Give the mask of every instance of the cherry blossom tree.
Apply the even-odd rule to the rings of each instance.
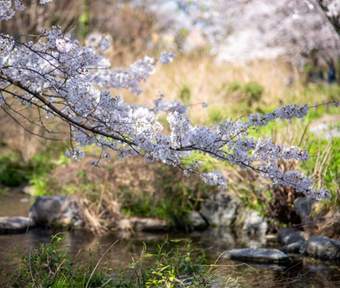
[[[49,3],[48,5],[39,5],[39,1],[26,1],[24,2],[27,7],[21,11],[16,11],[16,16],[1,23],[1,32],[5,31],[13,33],[13,36],[21,36],[25,41],[32,40],[29,35],[35,35],[39,33],[41,29],[55,25],[63,25],[64,31],[69,30],[74,27],[81,11],[79,8],[81,0],[60,0]]]
[[[275,58],[280,55],[285,56],[288,60],[300,65],[310,62],[311,64],[317,58],[326,60],[328,63],[330,58],[337,59],[340,55],[340,40],[329,19],[318,4],[324,1],[297,1],[291,0],[273,1],[267,0],[263,1],[259,0],[249,1],[241,0],[223,2],[229,7],[224,11],[225,18],[229,20],[229,26],[226,27],[231,32],[225,41],[220,42],[220,45],[215,45],[217,54],[224,54],[227,59],[231,59],[231,55],[235,54],[237,50],[233,45],[234,42],[238,45],[243,44],[244,49],[238,49],[239,53],[243,51],[243,55],[238,55],[251,60],[258,58]]]
[[[151,5],[146,6],[154,10],[157,24],[166,27],[173,31],[173,26],[178,31],[182,28],[190,32],[199,29],[206,42],[211,48],[211,53],[217,56],[219,62],[225,60],[233,62],[252,60],[260,58],[265,59],[272,59],[283,55],[290,61],[303,65],[307,62],[312,62],[317,58],[337,59],[340,55],[340,41],[336,31],[339,30],[338,1],[334,0],[321,1],[317,0],[283,0],[279,1],[263,0],[225,0],[207,1],[197,0],[193,1],[185,0],[159,1],[149,1]],[[166,6],[168,12],[171,7],[171,13],[163,13],[162,6]],[[163,4],[169,2],[173,4]]]
[[[3,112],[11,116],[20,124],[21,109],[16,108],[19,103],[23,108],[36,109],[39,115],[38,119],[27,119],[31,122],[44,128],[47,132],[54,133],[48,129],[48,119],[59,118],[70,126],[71,148],[66,151],[67,157],[81,160],[84,156],[84,146],[95,145],[101,152],[101,157],[90,162],[94,165],[101,165],[102,159],[110,159],[114,155],[121,158],[130,157],[144,157],[147,162],[157,161],[182,169],[184,174],[189,177],[191,173],[199,173],[203,181],[210,185],[217,185],[222,189],[227,188],[227,180],[218,170],[205,173],[200,171],[202,163],[194,158],[196,152],[223,162],[227,162],[244,169],[252,169],[275,184],[292,186],[298,191],[318,199],[330,198],[330,190],[312,188],[315,182],[298,171],[283,172],[277,164],[279,159],[295,159],[303,162],[309,160],[308,152],[303,148],[294,146],[290,147],[274,143],[272,139],[256,139],[249,136],[248,130],[266,125],[279,119],[303,118],[311,107],[291,104],[280,107],[272,112],[252,114],[246,119],[241,118],[233,121],[229,118],[210,127],[192,125],[186,113],[187,108],[181,104],[174,101],[166,101],[163,95],[155,100],[152,107],[134,105],[125,102],[121,96],[111,94],[108,89],[112,88],[129,90],[136,95],[142,93],[140,82],[146,81],[151,74],[155,72],[157,65],[172,62],[175,57],[174,53],[164,51],[157,57],[146,57],[133,63],[130,67],[113,69],[103,55],[109,44],[108,38],[91,39],[88,46],[81,46],[78,41],[70,39],[63,34],[59,27],[52,27],[36,37],[35,41],[25,42],[19,37],[4,34],[0,34],[0,106]],[[5,21],[15,16],[16,10],[26,9],[20,1],[0,1],[0,20]],[[165,133],[162,125],[158,118],[161,112],[166,113],[171,133]],[[44,4],[52,0],[40,0],[40,4]],[[338,102],[333,103],[338,106]]]
[[[333,26],[336,32],[339,36],[340,38],[340,1],[338,0],[318,0],[316,1],[319,6],[324,12],[326,16],[330,22]],[[308,3],[311,4],[313,3]]]

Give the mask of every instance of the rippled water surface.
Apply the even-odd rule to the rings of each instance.
[[[294,259],[294,263],[290,266],[247,264],[218,258],[221,252],[230,249],[258,246],[267,247],[276,247],[277,243],[262,239],[253,239],[242,237],[238,237],[233,233],[225,229],[211,229],[200,232],[186,233],[169,233],[169,239],[181,239],[180,243],[172,243],[165,245],[167,250],[178,247],[185,249],[187,243],[191,240],[191,247],[198,251],[204,250],[209,263],[213,263],[218,259],[217,263],[216,278],[225,281],[229,278],[230,287],[259,287],[266,288],[289,287],[309,288],[324,287],[340,287],[340,265],[334,262],[320,261],[301,257],[297,255]],[[157,234],[139,233],[132,236],[124,233],[119,233],[103,236],[96,236],[86,231],[72,231],[66,236],[65,244],[70,244],[71,254],[76,255],[80,249],[89,249],[96,250],[99,245],[102,252],[111,244],[118,241],[107,254],[107,258],[113,267],[128,265],[133,257],[138,260],[145,244],[149,252],[156,252],[157,246],[165,242],[166,234]],[[53,232],[40,229],[33,229],[24,234],[0,235],[0,261],[7,260],[14,245],[18,246],[22,250],[27,246],[39,247],[39,243],[49,241]],[[0,216],[27,216],[32,199],[21,194],[1,195],[0,200]],[[221,282],[215,287],[225,287]]]

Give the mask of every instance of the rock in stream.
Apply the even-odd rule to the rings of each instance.
[[[324,237],[310,237],[307,242],[306,251],[309,257],[310,256],[315,258],[328,259],[333,260],[340,259],[340,241],[338,241]]]
[[[38,196],[35,202],[32,206],[29,213],[30,218],[39,226],[49,226],[53,225],[66,226],[82,226],[84,219],[79,206],[78,200],[75,198],[62,195],[55,195],[51,196]]]
[[[26,232],[29,227],[33,227],[34,223],[30,218],[26,217],[20,217],[13,216],[9,217],[0,217],[0,234],[21,233],[22,233]]]
[[[228,259],[235,260],[239,260],[249,262],[256,262],[272,264],[272,263],[279,264],[289,264],[293,261],[287,255],[280,251],[276,249],[253,249],[249,248],[247,249],[239,249],[231,250],[224,252],[223,257]]]

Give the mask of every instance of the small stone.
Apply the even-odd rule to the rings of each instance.
[[[297,242],[304,241],[305,241],[304,236],[304,232],[295,228],[287,227],[289,228],[281,228],[278,232],[278,238],[281,244],[285,245]]]
[[[300,242],[296,242],[286,245],[281,249],[282,251],[283,252],[287,254],[296,254],[300,253],[303,254],[304,249],[305,251],[304,247],[306,244],[306,242],[304,241],[298,241]]]
[[[1,234],[20,233],[25,233],[29,227],[33,227],[34,223],[30,218],[26,217],[0,217],[0,232]]]
[[[156,232],[165,231],[169,228],[165,220],[156,219],[152,218],[144,218],[132,217],[129,219],[131,223],[134,230],[138,232]]]
[[[287,255],[280,251],[276,249],[254,249],[249,248],[245,249],[237,249],[224,252],[223,257],[226,258],[234,260],[239,260],[249,262],[271,263],[280,264],[290,264],[292,261]]]
[[[310,256],[316,258],[329,259],[333,260],[338,259],[340,259],[340,241],[338,241],[331,239],[323,237],[312,237],[308,239],[307,244],[306,251],[309,257]]]
[[[304,219],[309,216],[313,209],[314,199],[310,197],[299,197],[301,198],[297,198],[294,202],[294,206],[296,213],[302,218],[300,219]]]

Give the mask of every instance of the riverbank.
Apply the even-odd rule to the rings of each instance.
[[[203,231],[185,232],[185,231],[149,233],[137,232],[133,234],[121,231],[100,236],[83,229],[72,229],[65,237],[63,244],[69,245],[68,249],[70,257],[75,257],[80,250],[99,251],[94,261],[99,261],[100,257],[112,243],[116,243],[107,253],[105,257],[105,267],[109,267],[115,271],[122,271],[132,264],[131,259],[140,259],[143,253],[156,253],[158,246],[163,244],[166,238],[170,239],[165,247],[165,252],[181,250],[184,254],[190,241],[192,252],[192,261],[196,261],[203,251],[208,265],[217,264],[214,268],[214,280],[225,283],[229,278],[230,287],[257,287],[261,284],[263,288],[279,287],[284,284],[288,287],[301,287],[298,285],[311,285],[317,282],[329,287],[340,285],[340,274],[338,278],[339,262],[322,259],[314,259],[298,253],[288,253],[292,260],[290,264],[258,263],[250,261],[225,259],[219,255],[223,252],[238,249],[260,247],[266,249],[283,248],[284,242],[280,243],[279,238],[272,235],[248,235],[241,230],[234,231],[224,227],[222,228],[210,228]],[[14,253],[21,251],[25,252],[25,248],[41,250],[41,243],[49,243],[51,236],[58,232],[54,229],[46,229],[37,228],[28,229],[27,233],[0,235],[0,246],[4,248],[0,252],[0,261],[8,261],[15,244],[18,248]],[[15,197],[0,199],[0,206],[7,203],[13,207],[15,203],[28,198],[23,194],[26,198]],[[293,241],[302,240],[292,237],[286,237],[293,234],[286,233],[280,238],[288,243],[287,238]],[[30,205],[29,201],[25,200],[26,206]],[[146,246],[147,252],[143,252]],[[224,286],[211,286],[215,287],[226,287]],[[297,233],[300,237],[302,233]]]
[[[164,251],[176,251],[177,247],[181,252],[186,251],[188,242],[193,250],[192,257],[192,262],[204,252],[208,264],[216,264],[214,275],[216,281],[220,281],[219,287],[256,287],[268,288],[285,286],[290,288],[295,287],[312,287],[317,284],[321,287],[336,287],[340,285],[339,264],[333,261],[308,258],[296,255],[291,265],[266,264],[248,262],[243,265],[244,261],[233,261],[219,257],[221,251],[237,248],[246,248],[249,240],[243,241],[232,233],[225,230],[211,229],[203,232],[168,234],[169,240],[180,240],[180,242],[169,242],[166,246]],[[105,259],[105,267],[111,267],[112,271],[123,270],[131,265],[131,259],[139,260],[146,246],[146,253],[156,253],[158,245],[164,244],[165,234],[138,233],[130,239],[124,239],[122,235],[114,234],[99,237],[93,234],[82,231],[74,231],[65,236],[64,244],[69,244],[70,256],[75,255],[82,249],[94,251],[96,262],[101,258],[96,252],[99,244],[101,255],[113,243],[117,242],[107,253]],[[1,247],[11,247],[15,242],[18,246],[18,250],[23,251],[23,247],[39,248],[41,242],[48,243],[52,234],[49,230],[36,229],[28,232],[26,236],[20,235],[4,235],[0,236]],[[277,247],[278,243],[268,239],[265,247],[272,248]],[[5,250],[10,254],[10,249],[5,248],[0,252],[2,258]],[[222,286],[221,282],[225,284],[228,278],[230,286]],[[5,258],[8,260],[8,253]]]

